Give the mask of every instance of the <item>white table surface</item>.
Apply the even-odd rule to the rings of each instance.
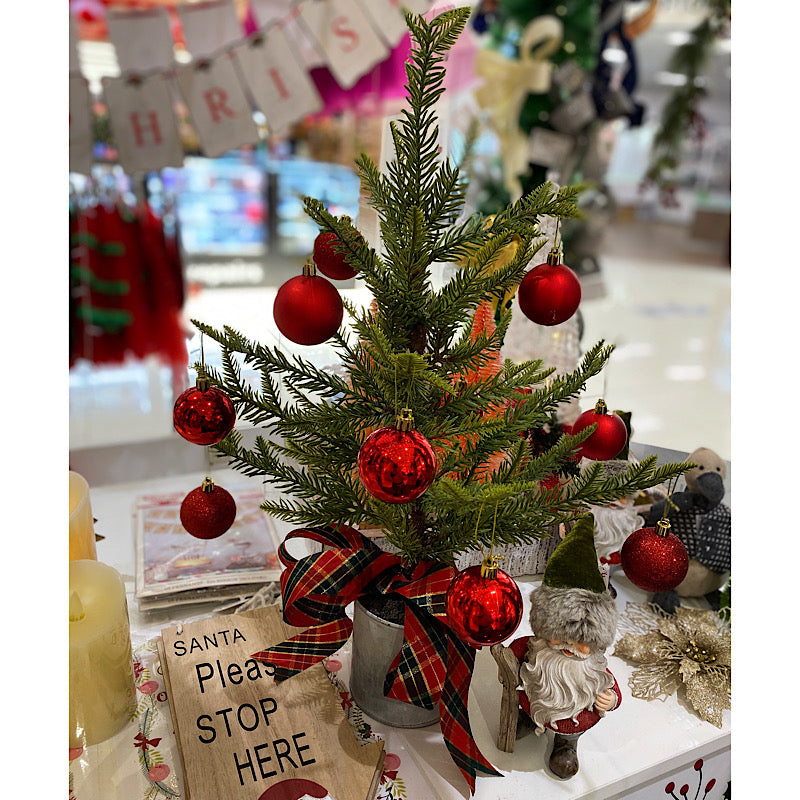
[[[664,702],[633,699],[627,684],[634,666],[608,653],[608,661],[623,693],[622,705],[580,739],[580,772],[567,782],[554,779],[544,768],[550,745],[550,738],[531,735],[517,741],[514,754],[500,752],[495,745],[501,695],[496,666],[487,648],[482,648],[477,654],[469,701],[470,718],[474,739],[487,759],[506,777],[502,778],[478,777],[475,800],[529,800],[533,798],[610,800],[619,797],[639,797],[638,792],[651,781],[674,781],[678,787],[692,779],[692,765],[701,757],[708,765],[714,763],[720,774],[727,772],[709,798],[720,797],[730,774],[730,711],[725,711],[721,730],[702,720],[675,694]],[[203,475],[191,474],[94,488],[90,493],[97,533],[106,537],[97,544],[98,559],[116,568],[124,577],[128,588],[132,638],[135,644],[158,635],[162,627],[208,615],[215,604],[175,607],[165,610],[141,612],[133,595],[135,567],[134,530],[132,508],[138,494],[190,490],[200,483]],[[430,786],[430,800],[470,797],[465,783],[446,750],[438,726],[414,730],[391,729],[392,745],[409,753]],[[617,603],[622,613],[627,602],[646,602],[650,597],[632,585],[617,567],[610,576],[618,592]],[[524,621],[511,639],[530,633],[528,596],[540,579],[534,575],[517,578],[525,601]],[[213,471],[214,480],[222,486],[261,481],[230,470]],[[668,797],[662,786],[656,791],[653,787],[640,797]],[[295,526],[277,521],[279,533],[284,535]],[[694,796],[695,779],[689,797]]]

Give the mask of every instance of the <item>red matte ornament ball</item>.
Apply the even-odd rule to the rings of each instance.
[[[215,485],[207,478],[202,485],[189,492],[184,499],[180,508],[180,517],[181,523],[186,531],[196,538],[205,540],[217,538],[226,532],[232,526],[236,516],[236,506],[235,501],[231,494],[223,488]]]
[[[217,387],[201,385],[189,388],[178,397],[173,408],[173,427],[185,440],[198,445],[210,445],[218,443],[228,435],[233,428],[236,420],[235,408],[230,398]]]
[[[343,320],[343,304],[337,288],[324,277],[310,273],[304,267],[304,274],[291,278],[279,288],[274,301],[273,310],[274,320],[281,334],[294,343],[305,345],[316,345],[326,341],[337,332]]]
[[[357,464],[359,476],[366,490],[374,497],[384,502],[394,504],[408,503],[422,495],[430,486],[435,476],[437,465],[435,454],[427,438],[416,430],[400,430],[395,426],[385,426],[373,432],[363,443],[358,453]]]
[[[333,244],[339,239],[334,232],[320,232],[315,240],[313,247],[313,259],[318,270],[330,279],[345,280],[352,278],[357,274],[358,270],[352,268],[343,255],[335,250]]]
[[[515,581],[506,573],[498,569],[493,577],[482,577],[482,564],[469,567],[455,576],[446,593],[446,607],[448,623],[461,640],[473,647],[491,646],[504,640],[514,633],[521,620],[523,608],[522,594]]]
[[[682,582],[688,572],[689,562],[688,552],[683,542],[660,521],[658,528],[646,527],[633,532],[628,536],[623,544],[620,555],[623,572],[634,585],[647,592],[662,592],[672,590]]]
[[[520,310],[533,322],[546,326],[556,325],[564,322],[573,316],[581,302],[581,286],[577,275],[568,267],[560,263],[551,263],[554,259],[549,254],[547,263],[540,264],[527,272],[520,282],[517,293]]]
[[[620,416],[613,412],[608,411],[603,400],[599,400],[595,408],[582,413],[572,426],[572,433],[575,434],[596,423],[596,429],[578,448],[578,454],[591,460],[601,461],[615,458],[625,446],[628,438],[628,432],[624,422]]]

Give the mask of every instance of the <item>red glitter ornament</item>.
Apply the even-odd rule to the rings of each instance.
[[[670,531],[669,519],[660,519],[656,528],[648,527],[637,530],[630,534],[623,544],[620,555],[622,568],[625,574],[633,584],[647,592],[662,592],[672,590],[681,583],[688,572],[689,562],[688,552],[683,542]]]
[[[624,422],[616,413],[608,411],[604,399],[599,399],[594,409],[582,413],[572,426],[572,433],[576,434],[593,424],[597,425],[595,430],[579,447],[578,451],[580,455],[589,459],[600,461],[612,459],[618,455],[626,444],[628,437],[628,432]]]
[[[409,409],[403,409],[395,426],[385,426],[373,432],[362,444],[357,459],[358,472],[363,485],[372,496],[384,502],[394,504],[408,503],[420,496],[429,488],[435,476],[437,465],[436,456],[428,440],[420,433],[413,429],[413,418]]]
[[[198,445],[210,445],[218,443],[228,435],[233,428],[236,420],[235,408],[229,397],[221,389],[211,386],[206,376],[199,376],[195,387],[191,387],[181,394],[176,401],[173,408],[173,427],[185,440]]]
[[[315,240],[313,247],[313,258],[318,270],[329,278],[339,280],[351,279],[357,274],[358,270],[351,267],[346,260],[344,255],[334,249],[333,244],[339,240],[335,233],[329,232],[320,232]]]
[[[496,556],[488,555],[481,564],[472,566],[459,573],[452,581],[446,593],[446,607],[448,623],[461,640],[473,647],[491,646],[504,640],[514,633],[521,620],[523,608],[522,594],[515,581],[506,573],[498,569]]]
[[[181,504],[180,513],[181,523],[186,531],[196,538],[208,540],[219,537],[231,527],[236,517],[236,504],[231,494],[223,488],[215,485],[211,478],[206,477],[201,486],[194,489],[188,493]]]
[[[321,344],[334,335],[341,325],[343,317],[343,303],[338,291],[326,278],[317,275],[313,264],[306,263],[303,268],[303,274],[289,279],[278,289],[273,306],[273,317],[280,332],[288,339],[298,344],[307,345]]]
[[[569,319],[576,312],[581,300],[581,286],[577,275],[568,267],[560,263],[561,249],[555,246],[548,254],[546,263],[540,264],[528,271],[520,282],[517,292],[520,310],[531,320],[538,324],[548,326],[559,324]]]

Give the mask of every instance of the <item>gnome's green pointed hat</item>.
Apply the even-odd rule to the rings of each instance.
[[[600,573],[597,554],[594,541],[594,519],[591,512],[578,516],[573,528],[556,548],[547,563],[543,577],[543,584],[552,588],[571,589],[586,589],[599,593],[606,591],[606,586]]]
[[[598,559],[594,543],[594,518],[590,512],[577,517],[573,528],[556,548],[549,560],[544,572],[542,584],[532,592],[530,620],[532,630],[539,638],[586,643],[599,652],[607,649],[614,640],[618,613],[614,599],[607,590],[599,569]]]

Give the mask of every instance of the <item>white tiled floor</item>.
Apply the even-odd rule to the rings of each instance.
[[[581,306],[585,324],[583,341],[587,346],[602,337],[617,346],[605,371],[603,391],[611,407],[631,409],[634,437],[639,441],[689,452],[700,446],[709,447],[728,460],[731,454],[731,357],[730,268],[723,262],[723,246],[690,241],[683,230],[657,224],[614,226],[606,238],[602,268],[605,297],[586,301]]]
[[[630,410],[636,441],[684,451],[707,445],[729,460],[731,454],[730,405],[730,274],[721,245],[692,240],[681,226],[639,222],[612,226],[605,238],[600,260],[604,296],[581,303],[585,328],[581,344],[584,349],[601,338],[617,347],[603,375],[589,384],[582,408],[589,407],[595,397],[604,396],[610,407]],[[136,441],[166,439],[172,436],[171,417],[172,401],[168,377],[151,368],[136,366],[126,370],[91,372],[71,385],[70,410],[70,450],[125,444]],[[262,289],[209,289],[187,302],[186,314],[214,325],[229,324],[262,342],[273,324],[270,316],[273,292]]]

